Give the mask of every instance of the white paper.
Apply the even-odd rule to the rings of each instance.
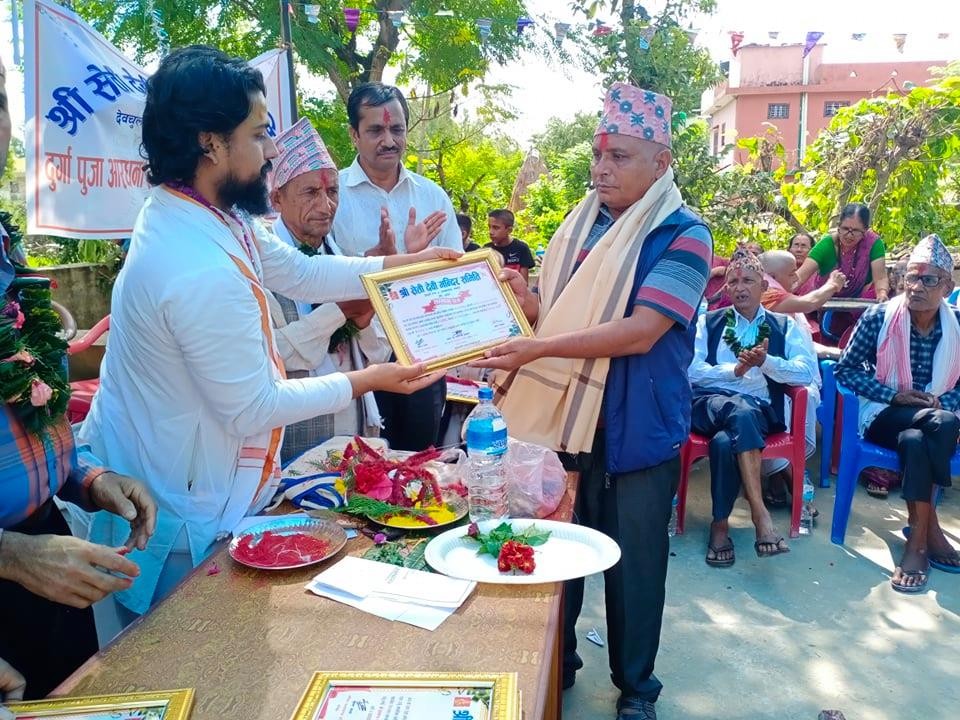
[[[476,586],[475,582],[452,579],[439,575],[395,566],[366,559],[349,556],[316,576],[306,587],[312,593],[335,600],[386,619],[403,622],[433,631],[464,602]]]

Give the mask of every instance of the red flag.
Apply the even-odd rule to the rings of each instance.
[[[730,34],[731,44],[731,51],[735,58],[737,54],[741,44],[744,38],[744,33],[737,31],[732,31],[728,34]]]

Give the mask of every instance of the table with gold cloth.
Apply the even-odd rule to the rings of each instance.
[[[126,630],[54,691],[53,696],[109,694],[194,687],[197,700],[190,720],[237,718],[248,720],[289,720],[314,671],[323,670],[357,671],[518,672],[525,720],[552,720],[560,717],[561,600],[563,584],[521,585],[480,584],[460,609],[433,632],[398,622],[392,622],[305,591],[306,582],[334,561],[296,571],[266,572],[245,568],[232,561],[223,545],[162,602]],[[563,502],[550,519],[570,521],[578,478],[571,472]],[[360,534],[336,556],[360,555],[370,547],[371,541]],[[220,573],[208,574],[215,564]]]

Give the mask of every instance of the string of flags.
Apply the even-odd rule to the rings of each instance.
[[[357,32],[362,15],[378,15],[387,17],[396,29],[401,29],[410,15],[406,10],[373,10],[349,6],[342,9],[344,22],[349,33]],[[475,19],[474,23],[481,43],[487,42],[493,29],[494,25],[509,24],[513,26],[518,36],[523,36],[527,30],[538,24],[529,16],[521,16],[514,20],[506,21],[485,17]],[[594,20],[586,26],[594,37],[604,37],[615,33],[614,27],[601,20]],[[557,21],[553,25],[553,41],[559,48],[572,28],[571,23]],[[304,16],[309,23],[314,24],[319,23],[322,6],[311,3],[302,4]],[[652,26],[642,29],[638,42],[639,50],[649,50],[651,42],[656,32],[656,28]],[[452,11],[442,8],[431,15],[435,17],[456,17]],[[691,43],[696,39],[697,31],[690,29],[687,33]],[[288,6],[291,13],[294,13],[294,2]]]
[[[808,31],[803,46],[802,55],[805,59],[823,37],[825,33],[817,31]],[[736,57],[743,42],[745,35],[743,31],[728,31],[732,56]],[[898,52],[903,54],[908,36],[908,33],[893,33],[892,38]],[[856,32],[850,34],[849,38],[856,42],[863,42],[869,35],[864,32]],[[767,31],[768,40],[778,40],[780,31]],[[942,41],[950,38],[950,32],[937,32],[937,39]]]

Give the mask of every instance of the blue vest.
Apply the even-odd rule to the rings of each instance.
[[[710,365],[716,365],[716,354],[725,329],[727,307],[709,312],[706,317],[707,341],[707,354],[705,361]],[[766,311],[765,322],[770,326],[771,332],[768,341],[768,355],[780,358],[785,358],[785,336],[787,328],[787,318],[782,314]],[[777,431],[786,428],[784,406],[786,387],[782,384],[778,383],[765,376],[769,393],[771,406],[781,426]]]
[[[604,390],[604,412],[607,472],[613,474],[632,472],[656,466],[678,455],[681,445],[689,436],[692,394],[687,372],[693,356],[696,333],[695,319],[685,328],[674,322],[648,353],[612,358]],[[647,276],[675,239],[683,232],[696,225],[706,226],[701,218],[684,206],[669,216],[646,237],[637,264],[631,298],[635,298]],[[634,305],[631,300],[624,317],[632,316]]]

